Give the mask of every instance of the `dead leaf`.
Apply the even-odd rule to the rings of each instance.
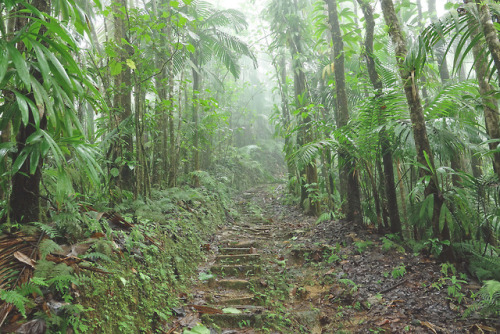
[[[390,323],[390,320],[386,319],[384,319],[374,324],[377,326],[382,326],[387,324]]]
[[[435,326],[429,322],[423,321],[420,322],[421,325],[426,327],[432,331],[433,333],[437,334],[437,331],[433,328],[435,328]]]
[[[198,313],[191,313],[187,315],[179,321],[179,324],[184,327],[194,327],[200,321]]]
[[[37,262],[32,259],[24,254],[18,251],[16,251],[13,255],[17,260],[30,266],[33,268],[35,268],[36,263]]]
[[[97,232],[93,234],[92,233],[91,238],[95,238],[97,239],[106,237],[107,236],[103,233],[101,232]]]
[[[329,275],[335,272],[335,268],[330,269],[327,273],[326,271],[325,276],[328,275]]]

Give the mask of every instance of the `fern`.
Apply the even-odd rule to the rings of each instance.
[[[44,260],[46,256],[51,253],[58,251],[62,251],[62,250],[61,246],[57,244],[57,243],[50,239],[44,239],[40,244],[39,248],[42,260],[43,258]]]
[[[95,260],[99,259],[104,261],[107,262],[113,262],[113,261],[108,255],[98,252],[90,252],[92,253],[85,254],[84,257],[86,259]]]
[[[475,303],[465,311],[464,316],[465,317],[469,316],[472,312],[479,312],[483,316],[491,316],[496,317],[500,316],[500,282],[495,280],[487,280],[484,284],[478,293],[480,300]]]
[[[6,302],[7,303],[14,305],[19,311],[23,317],[26,317],[26,305],[31,301],[16,290],[7,291],[3,290],[4,291],[0,291],[0,299]]]
[[[334,212],[330,211],[331,212],[326,212],[320,215],[316,222],[316,224],[319,224],[323,222],[328,221],[335,220],[336,218],[336,216]]]
[[[60,235],[55,226],[53,226],[46,224],[38,222],[34,222],[33,224],[46,234],[48,236],[51,238],[55,238],[60,237]]]

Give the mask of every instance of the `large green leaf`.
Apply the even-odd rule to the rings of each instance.
[[[15,69],[23,83],[24,83],[28,90],[28,92],[31,88],[31,81],[29,73],[29,67],[26,61],[21,54],[12,44],[9,43],[6,45],[13,63],[14,63]]]
[[[0,82],[2,82],[4,77],[7,72],[8,66],[8,51],[5,44],[2,39],[1,41],[0,39]]]

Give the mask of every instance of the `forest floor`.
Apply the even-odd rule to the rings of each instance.
[[[452,272],[452,268],[426,256],[406,252],[403,247],[376,233],[374,229],[344,221],[329,221],[316,224],[316,218],[303,215],[298,208],[283,204],[282,195],[284,191],[283,186],[265,185],[243,192],[235,199],[238,213],[223,226],[210,244],[202,245],[207,254],[207,261],[200,268],[199,278],[190,295],[183,296],[187,306],[175,310],[178,319],[167,333],[441,333],[500,333],[500,320],[483,320],[473,315],[463,319],[462,314],[472,302],[470,296],[480,288],[480,284],[473,279]],[[205,326],[195,326],[202,321]]]

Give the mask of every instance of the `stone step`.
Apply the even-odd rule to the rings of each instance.
[[[229,241],[225,243],[228,247],[233,248],[250,248],[252,247],[257,248],[258,246],[258,242],[255,240],[245,240],[243,241]]]
[[[239,314],[204,314],[201,318],[204,323],[211,323],[216,325],[221,328],[233,328],[254,327],[258,327],[262,326],[263,322],[263,318],[262,314],[250,313],[241,313]]]
[[[217,275],[222,276],[222,275],[227,276],[242,277],[259,275],[261,272],[261,267],[258,265],[215,265],[210,268],[211,272]]]
[[[247,290],[249,289],[251,285],[249,281],[244,279],[220,279],[222,280],[217,280],[215,283],[216,286],[228,289],[239,290]]]
[[[218,255],[216,258],[216,262],[220,264],[248,264],[255,263],[259,261],[260,261],[260,254],[241,254],[237,255]]]
[[[252,254],[252,251],[256,249],[254,248],[248,248],[240,247],[232,248],[226,247],[228,248],[219,248],[219,253],[223,255],[229,255],[248,254]]]
[[[229,297],[228,296],[220,295],[215,295],[211,297],[211,302],[217,305],[227,305],[232,306],[236,305],[240,306],[242,305],[251,306],[256,302],[255,300],[255,296],[250,294],[241,294],[243,295],[239,295],[235,296],[233,295]]]

